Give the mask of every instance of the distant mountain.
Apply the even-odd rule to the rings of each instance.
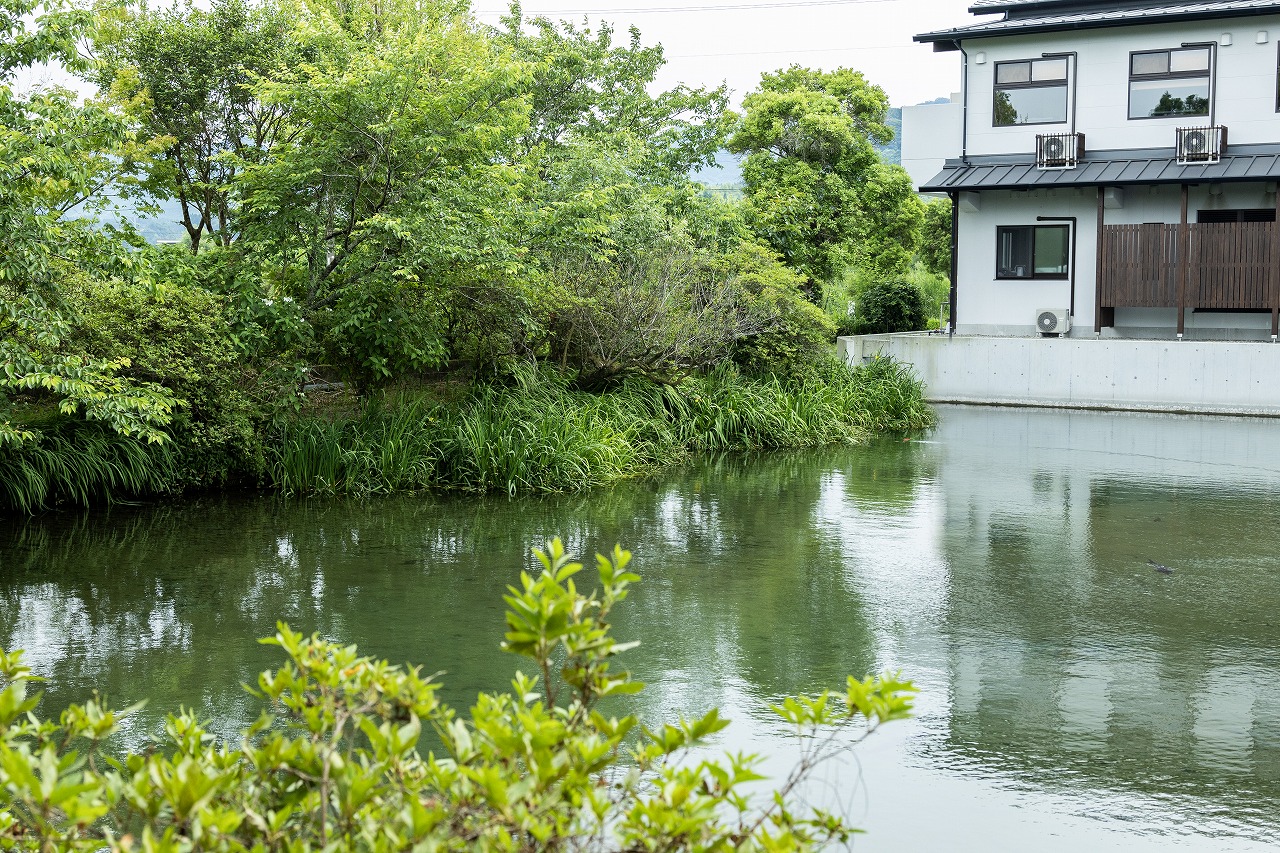
[[[890,142],[882,145],[876,144],[875,148],[885,162],[892,165],[901,165],[901,147],[902,107],[892,107],[888,112],[885,123],[893,130],[894,136]]]
[[[175,200],[151,200],[161,211],[151,216],[141,212],[135,203],[125,200],[117,200],[116,209],[103,211],[96,217],[104,225],[120,226],[123,222],[129,222],[152,244],[164,242],[183,242],[187,237],[185,229],[181,224],[181,204]]]
[[[741,159],[727,150],[722,149],[717,152],[715,164],[711,166],[705,166],[691,173],[691,179],[706,186],[727,188],[734,187],[741,187],[743,183],[741,164]]]

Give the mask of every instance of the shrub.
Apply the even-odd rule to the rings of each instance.
[[[78,345],[110,358],[128,358],[129,366],[122,371],[126,376],[167,388],[181,401],[169,429],[174,439],[179,478],[184,486],[222,485],[239,474],[253,476],[262,470],[262,447],[257,433],[262,404],[251,396],[258,383],[257,374],[242,360],[227,314],[227,299],[196,286],[178,283],[152,288],[141,284],[113,283],[89,283],[79,290],[80,315],[75,326]]]
[[[732,350],[735,362],[749,372],[793,374],[812,362],[816,354],[823,351],[835,335],[836,327],[821,309],[808,300],[803,293],[804,277],[782,264],[776,253],[758,243],[744,242],[720,262],[731,272],[733,283],[745,293],[748,311],[753,321],[744,325],[753,330],[739,339]]]
[[[871,284],[862,291],[858,299],[855,318],[856,332],[860,334],[888,333],[921,330],[925,328],[926,314],[923,295],[915,284],[905,279],[891,279]]]
[[[509,693],[482,693],[467,716],[437,699],[438,684],[413,669],[359,656],[355,648],[304,637],[281,624],[271,640],[288,658],[281,668],[260,674],[255,694],[270,706],[237,743],[218,743],[190,711],[168,718],[162,743],[144,753],[104,761],[102,746],[127,716],[93,701],[67,709],[57,723],[34,716],[38,699],[27,694],[33,680],[19,653],[0,653],[0,849],[79,851],[116,850],[351,851],[808,850],[847,840],[853,831],[840,816],[797,803],[796,789],[822,764],[844,753],[883,724],[909,716],[914,687],[897,675],[849,680],[843,690],[784,699],[770,709],[797,732],[798,765],[774,797],[751,798],[747,785],[760,779],[757,759],[748,756],[704,757],[706,739],[729,725],[715,712],[650,729],[632,715],[612,716],[621,701],[644,688],[613,663],[629,646],[613,639],[608,619],[636,581],[625,550],[598,559],[595,592],[580,593],[573,578],[583,567],[566,557],[558,540],[537,555],[544,569],[509,588],[504,648],[531,665],[514,676]],[[419,745],[427,729],[440,747],[424,756]]]

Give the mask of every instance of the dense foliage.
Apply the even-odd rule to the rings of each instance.
[[[609,558],[598,556],[595,590],[585,594],[577,585],[581,564],[572,562],[557,539],[537,554],[543,570],[508,588],[504,649],[528,662],[505,693],[482,693],[466,715],[438,699],[439,684],[419,671],[358,655],[358,650],[294,632],[282,623],[271,642],[286,655],[282,667],[262,673],[253,692],[263,702],[262,715],[237,743],[219,743],[189,710],[168,718],[163,738],[147,752],[114,759],[104,748],[129,715],[94,701],[68,708],[57,721],[39,719],[33,679],[19,652],[0,652],[0,849],[23,851],[151,850],[302,851],[319,850],[564,851],[804,851],[847,840],[854,831],[841,816],[804,803],[800,788],[823,762],[840,755],[885,723],[909,716],[914,686],[897,675],[847,680],[844,689],[783,699],[770,710],[797,733],[797,764],[772,797],[759,795],[759,761],[747,755],[712,757],[705,741],[729,724],[714,709],[701,717],[646,727],[635,715],[615,716],[643,686],[614,664],[632,644],[612,637],[609,618],[640,578],[629,570],[630,554],[617,547]]]
[[[522,492],[548,491],[605,484],[677,461],[691,452],[806,447],[860,439],[876,432],[917,430],[932,424],[934,416],[923,402],[919,383],[903,365],[881,359],[852,371],[832,358],[799,377],[748,378],[730,365],[673,387],[634,379],[602,395],[574,390],[557,374],[525,375],[519,386],[503,388],[482,384],[446,404],[421,394],[381,398],[350,418],[314,415],[289,421],[271,447],[270,483],[289,493],[365,494],[427,489]]]
[[[738,116],[727,111],[727,90],[657,86],[664,51],[609,28],[527,18],[515,6],[497,27],[483,26],[456,0],[216,0],[205,6],[0,0],[0,448],[0,501],[17,508],[240,484],[302,490],[379,491],[389,479],[360,474],[349,489],[327,476],[286,473],[300,445],[405,456],[356,437],[391,434],[357,424],[416,423],[414,475],[389,478],[406,488],[551,488],[600,482],[712,444],[674,412],[732,387],[744,421],[775,418],[775,398],[808,412],[804,426],[721,442],[725,447],[792,446],[842,439],[886,426],[848,387],[863,382],[821,365],[856,293],[832,300],[844,281],[879,282],[910,274],[924,217],[904,173],[879,161],[873,144],[888,139],[885,93],[852,70],[787,69],[765,76]],[[584,446],[636,443],[617,464],[540,465],[506,476],[476,474],[479,456],[449,430],[484,421],[495,447],[527,427],[552,427],[547,411],[559,411],[588,433],[613,430],[607,442],[581,435]],[[709,200],[687,176],[725,146],[747,153],[745,202]],[[187,240],[183,246],[147,246],[118,205],[145,210],[156,201],[174,202]],[[58,63],[99,88],[89,100],[59,88],[14,89],[14,72],[40,62]],[[627,427],[595,414],[639,398],[667,401]],[[915,415],[889,420],[910,428],[927,424],[916,383],[903,378]],[[311,392],[346,387],[355,396],[331,412]]]
[[[926,270],[932,274],[942,276],[950,276],[952,260],[952,202],[948,199],[936,199],[925,205],[923,226],[921,235],[920,258]]]
[[[861,334],[891,333],[923,329],[927,320],[923,293],[913,282],[905,278],[897,278],[873,283],[862,292],[857,304],[856,329]]]

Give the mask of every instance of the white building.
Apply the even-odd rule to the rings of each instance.
[[[1048,330],[1077,338],[1273,341],[1280,332],[1280,229],[1276,224],[1280,146],[1280,0],[1203,0],[1192,2],[1065,0],[975,0],[969,11],[985,17],[969,26],[916,36],[937,51],[957,51],[963,68],[959,103],[907,109],[904,113],[904,164],[921,182],[920,191],[950,195],[957,216],[952,301],[953,330],[962,335],[1038,337]]]

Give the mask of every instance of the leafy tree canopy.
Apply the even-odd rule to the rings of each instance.
[[[594,32],[588,27],[541,17],[525,20],[518,4],[514,4],[494,36],[520,60],[532,64],[530,126],[520,139],[518,154],[538,160],[568,155],[574,147],[589,146],[632,155],[639,176],[683,180],[695,166],[711,163],[722,141],[720,121],[727,104],[726,86],[708,90],[681,85],[653,94],[655,78],[665,61],[661,45],[643,46],[638,29],[631,27],[626,45],[615,44],[613,26],[603,22]]]
[[[877,269],[898,270],[914,253],[913,227],[918,226],[918,207],[902,172],[882,164],[872,144],[890,141],[893,132],[886,122],[889,105],[886,94],[858,72],[845,68],[824,72],[794,66],[763,76],[759,89],[747,95],[728,144],[731,151],[748,154],[744,167],[749,219],[757,232],[791,264],[804,272],[816,288],[833,279],[846,265],[868,263]]]
[[[127,191],[134,172],[153,155],[156,146],[141,142],[127,104],[115,106],[97,101],[82,102],[74,92],[54,87],[21,94],[12,89],[13,72],[37,63],[58,62],[69,68],[84,67],[77,46],[88,22],[87,15],[46,3],[38,16],[36,4],[27,0],[0,0],[0,446],[34,439],[33,431],[12,426],[11,415],[15,391],[28,398],[52,397],[63,412],[101,420],[119,432],[159,442],[166,439],[164,430],[176,400],[161,388],[117,375],[129,360],[96,358],[90,353],[67,353],[62,347],[65,330],[65,282],[73,277],[128,275],[136,260],[117,238],[93,228],[84,215],[104,203],[106,188]]]
[[[96,60],[85,75],[118,99],[144,98],[143,127],[151,137],[164,137],[168,144],[144,182],[145,189],[158,198],[177,199],[192,253],[198,252],[203,235],[209,234],[226,246],[238,232],[233,183],[244,161],[257,162],[266,154],[284,125],[285,109],[281,104],[265,104],[254,95],[253,86],[258,79],[299,61],[298,44],[291,37],[291,22],[283,6],[235,0],[216,0],[207,11],[186,1],[165,9],[149,9],[144,5],[121,14],[113,5],[96,9],[94,40]]]

